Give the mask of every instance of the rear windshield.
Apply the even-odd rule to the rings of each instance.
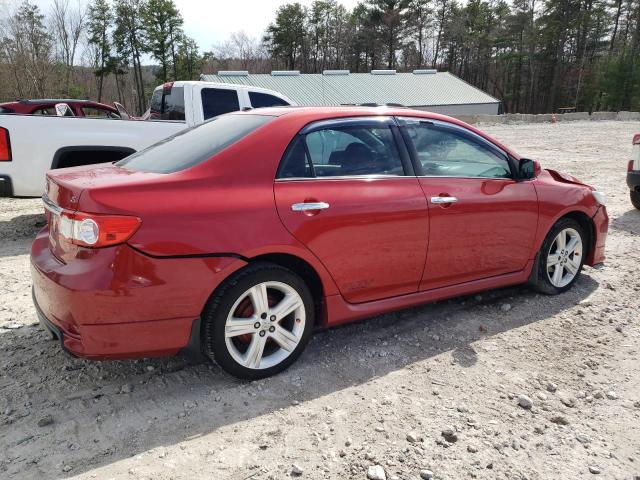
[[[150,107],[150,118],[156,120],[174,120],[185,121],[184,91],[183,87],[173,87],[167,90],[163,88],[159,88],[154,91],[152,95]]]
[[[117,165],[128,169],[159,173],[171,173],[183,170],[203,162],[254,131],[274,118],[273,116],[242,114],[232,114],[216,117],[198,126],[183,130],[116,163]]]

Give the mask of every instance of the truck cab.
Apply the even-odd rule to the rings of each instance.
[[[290,99],[274,91],[251,86],[210,82],[194,81],[177,81],[164,84],[155,88],[151,99],[149,111],[146,117],[151,120],[164,120],[185,121],[188,127],[197,125],[209,119],[219,115],[235,111],[266,107],[296,105]]]

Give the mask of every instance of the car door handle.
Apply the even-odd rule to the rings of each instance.
[[[431,202],[434,204],[447,204],[459,202],[457,197],[452,197],[446,196],[448,197],[443,197],[437,196],[439,197],[431,197]]]
[[[296,203],[291,205],[292,211],[301,212],[308,211],[323,210],[329,208],[329,204],[325,202],[306,202],[302,203]]]

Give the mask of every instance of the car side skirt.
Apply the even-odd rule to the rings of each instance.
[[[339,295],[326,296],[326,305],[329,321],[327,326],[333,326],[364,318],[419,305],[470,294],[501,287],[523,284],[527,282],[536,259],[530,259],[523,270],[516,272],[483,279],[456,285],[418,292],[406,295],[359,304],[351,304],[347,302]]]

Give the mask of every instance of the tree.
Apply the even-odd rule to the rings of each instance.
[[[150,0],[141,8],[146,40],[146,51],[160,63],[160,71],[159,80],[166,83],[170,77],[169,71],[171,68],[173,80],[177,77],[176,54],[177,45],[183,34],[182,30],[183,18],[172,0]]]
[[[128,66],[130,62],[133,67],[133,72],[136,95],[136,99],[138,114],[142,114],[147,108],[145,91],[142,70],[141,58],[145,50],[145,37],[144,26],[142,20],[142,12],[144,5],[143,0],[116,0],[115,7],[115,12],[116,16],[119,20],[116,28],[113,33],[113,39],[119,62],[123,66]]]
[[[207,59],[207,56],[200,55],[199,52],[197,43],[192,39],[187,36],[183,36],[180,42],[177,46],[176,52],[176,80],[194,80],[198,78]]]
[[[407,10],[407,32],[410,38],[415,44],[415,49],[416,57],[414,61],[414,65],[417,69],[424,68],[427,46],[426,44],[428,32],[432,27],[433,18],[432,17],[433,12],[430,5],[432,0],[411,0],[408,5]]]
[[[33,4],[26,0],[20,6],[16,13],[9,17],[3,30],[0,42],[5,60],[10,63],[17,95],[22,98],[32,96],[43,97],[48,89],[47,80],[53,69],[51,36],[47,31],[44,22],[45,18],[38,6]]]
[[[306,21],[307,13],[305,8],[298,3],[294,3],[281,6],[277,9],[275,22],[268,26],[264,41],[267,44],[270,54],[276,59],[285,61],[287,68],[291,70],[295,69],[299,56],[302,56],[303,70],[306,59],[304,59],[306,35]]]
[[[371,8],[370,12],[373,22],[378,25],[378,30],[382,44],[386,47],[387,61],[387,68],[394,69],[396,62],[396,52],[402,48],[402,43],[407,25],[405,17],[409,4],[409,0],[367,0]]]
[[[99,79],[97,100],[102,102],[102,97],[104,81],[105,76],[109,73],[111,50],[111,44],[109,36],[109,32],[113,19],[110,7],[106,0],[95,0],[89,8],[88,21],[88,25],[89,43],[96,46],[95,74]]]
[[[71,78],[75,63],[76,54],[80,38],[84,30],[86,17],[87,13],[85,8],[78,2],[75,8],[70,7],[69,0],[54,0],[52,8],[52,16],[54,28],[60,52],[59,56],[64,66],[65,73],[64,74],[65,95],[71,97]]]

